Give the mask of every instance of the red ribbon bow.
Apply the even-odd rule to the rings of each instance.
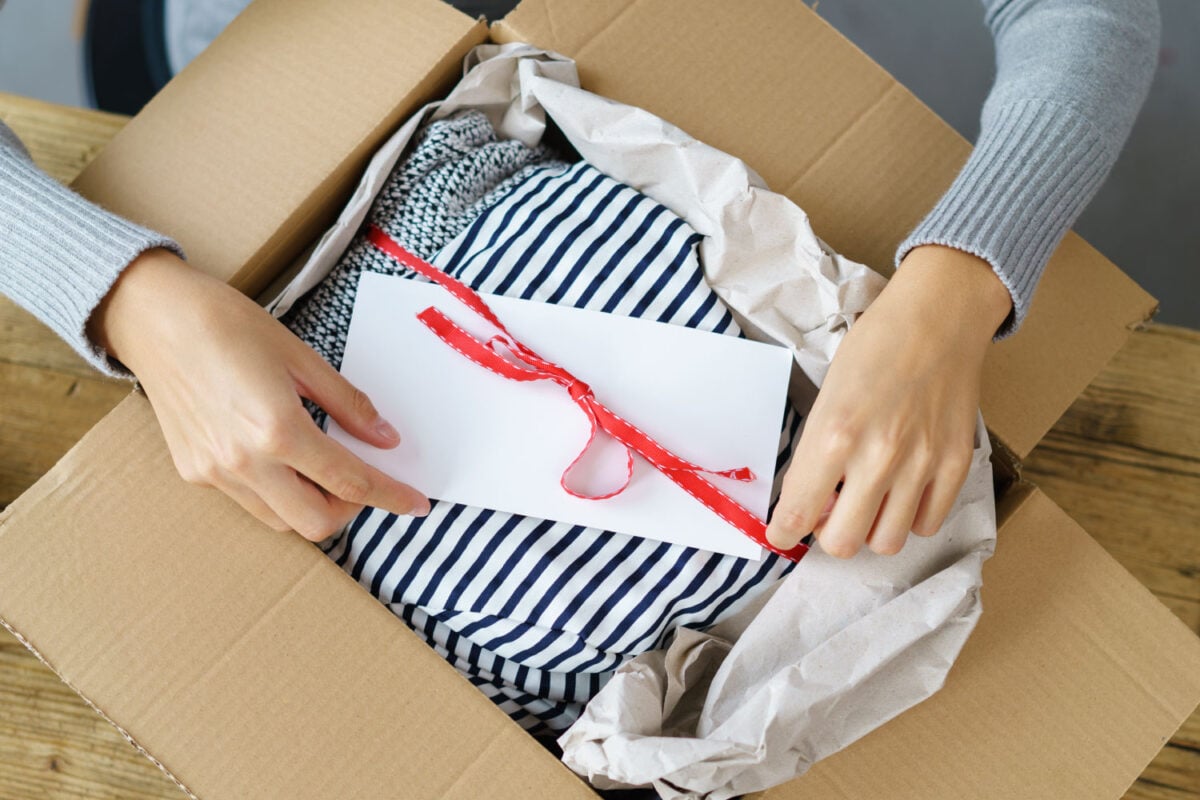
[[[595,397],[590,387],[560,366],[543,358],[514,338],[477,293],[461,282],[409,252],[376,225],[368,228],[368,239],[376,247],[403,265],[444,287],[460,301],[500,331],[484,342],[461,328],[437,308],[430,306],[417,315],[419,320],[448,345],[472,361],[508,379],[520,381],[550,380],[563,386],[589,419],[591,430],[583,448],[562,473],[559,484],[571,495],[586,499],[604,499],[617,495],[627,487],[632,477],[634,451],[708,508],[763,547],[793,561],[798,561],[809,549],[801,543],[788,550],[777,549],[766,539],[766,523],[701,475],[705,473],[742,481],[752,481],[756,476],[746,467],[721,471],[709,470],[682,459],[657,443],[653,438],[606,407]],[[599,495],[585,495],[568,486],[568,476],[594,440],[598,429],[602,429],[626,448],[627,468],[625,479],[614,491]],[[505,356],[504,351],[514,357],[520,364]]]

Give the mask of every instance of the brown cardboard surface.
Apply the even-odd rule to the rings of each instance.
[[[187,485],[176,476],[146,400],[134,394],[0,517],[0,605],[5,623],[21,633],[68,682],[199,798],[394,796],[400,786],[414,798],[585,798],[594,795],[312,545],[266,530],[219,493]],[[985,569],[985,614],[941,692],[766,798],[1117,798],[1200,699],[1200,641],[1042,493],[1023,485],[1004,500],[997,553]]]
[[[836,755],[817,764],[805,777],[760,795],[765,800],[888,798],[892,800],[959,800],[963,798],[1085,800],[1119,797],[1200,701],[1200,640],[1044,494],[1026,487],[1015,491],[999,533],[997,552],[984,568],[984,613],[941,692]]]
[[[461,75],[461,57],[486,37],[486,28],[444,3],[427,0],[259,0],[238,17],[219,38],[167,86],[112,141],[77,179],[73,187],[99,204],[178,239],[193,264],[253,296],[307,243],[314,231],[333,220],[370,155],[387,133],[421,104],[446,91]]]
[[[768,0],[751,4],[703,0],[682,5],[664,0],[583,4],[565,0],[527,0],[493,28],[493,38],[503,41],[523,40],[576,58],[585,88],[654,112],[706,142],[741,157],[775,189],[785,193],[809,213],[817,233],[839,251],[889,275],[896,246],[944,192],[969,154],[970,145],[876,64],[799,1]],[[1023,459],[1125,340],[1129,327],[1145,320],[1156,306],[1152,298],[1077,236],[1071,233],[1050,264],[1027,322],[1016,336],[991,350],[986,370],[983,412],[990,429],[1009,451]]]
[[[203,798],[462,798],[591,798],[592,792],[313,545],[293,535],[271,532],[214,490],[191,486],[177,477],[147,399],[134,393],[99,424],[50,472],[0,515],[0,616],[65,680],[194,795]]]
[[[259,526],[220,493],[188,486],[176,475],[145,398],[133,395],[0,517],[0,616],[74,687],[204,800],[262,797],[569,798],[593,795],[313,546]],[[988,568],[984,620],[944,691],[771,797],[1117,797],[1200,697],[1197,641],[1042,495],[1022,488],[1008,498],[997,558]],[[389,127],[457,75],[457,59],[484,31],[434,0],[259,1],[126,129],[78,183],[89,196],[179,237],[198,265],[254,293],[312,239],[345,196],[354,173]],[[528,38],[579,58],[586,86],[661,114],[711,143],[742,156],[811,212],[819,233],[844,252],[883,269],[894,244],[934,200],[967,153],[966,144],[799,2],[573,3],[527,0],[494,35]],[[1083,243],[1073,238],[1057,254],[1024,333],[994,350],[984,408],[993,429],[1017,454],[1026,453],[1152,304],[1148,297]]]

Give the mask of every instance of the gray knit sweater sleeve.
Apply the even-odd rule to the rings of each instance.
[[[42,320],[97,369],[116,377],[130,378],[130,373],[86,337],[85,327],[89,317],[112,286],[122,270],[142,252],[155,247],[166,247],[182,253],[174,240],[123,219],[92,204],[37,168],[13,132],[0,122],[0,291]]]
[[[1050,253],[1094,193],[1111,166],[1141,104],[1154,69],[1159,23],[1155,0],[984,0],[988,24],[996,41],[997,78],[983,111],[981,136],[970,159],[946,195],[900,246],[896,263],[914,246],[935,242],[974,253],[991,263],[1013,296],[1014,312],[1000,333],[1014,331],[1027,312],[1034,288]],[[84,200],[37,169],[13,134],[0,123],[0,290],[44,321],[95,367],[111,375],[129,376],[85,335],[86,322],[125,266],[146,249],[163,246],[178,250],[174,241],[111,214]]]
[[[896,264],[912,248],[922,244],[940,244],[967,251],[988,261],[1012,295],[1014,310],[997,334],[999,339],[1015,331],[1026,316],[1039,278],[1055,247],[1096,192],[1118,155],[1148,90],[1156,64],[1160,24],[1156,0],[983,0],[987,23],[995,42],[997,77],[982,111],[980,135],[972,155],[944,197],[897,249]]]

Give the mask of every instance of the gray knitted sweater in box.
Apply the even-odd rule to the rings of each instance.
[[[1146,95],[1156,63],[1160,25],[1156,0],[983,0],[986,21],[995,41],[997,75],[982,112],[981,135],[970,158],[948,192],[897,249],[897,265],[907,252],[920,244],[942,244],[976,254],[990,263],[1012,296],[1014,310],[998,335],[1006,336],[1022,324],[1046,261],[1109,172]],[[163,246],[179,249],[170,239],[100,209],[40,172],[12,132],[0,123],[0,290],[44,321],[98,369],[111,375],[130,377],[85,335],[86,322],[121,272],[141,251]]]

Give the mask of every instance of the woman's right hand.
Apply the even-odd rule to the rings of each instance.
[[[318,428],[300,402],[304,397],[318,404],[349,433],[373,446],[390,449],[400,443],[399,433],[379,415],[368,398],[260,306],[226,284],[190,266],[165,249],[145,251],[123,273],[88,322],[88,335],[136,374],[157,415],[176,468],[187,482],[219,488],[261,521],[278,530],[293,529],[309,540],[320,541],[338,530],[367,504],[399,514],[427,515],[430,503],[421,493],[366,464]]]

